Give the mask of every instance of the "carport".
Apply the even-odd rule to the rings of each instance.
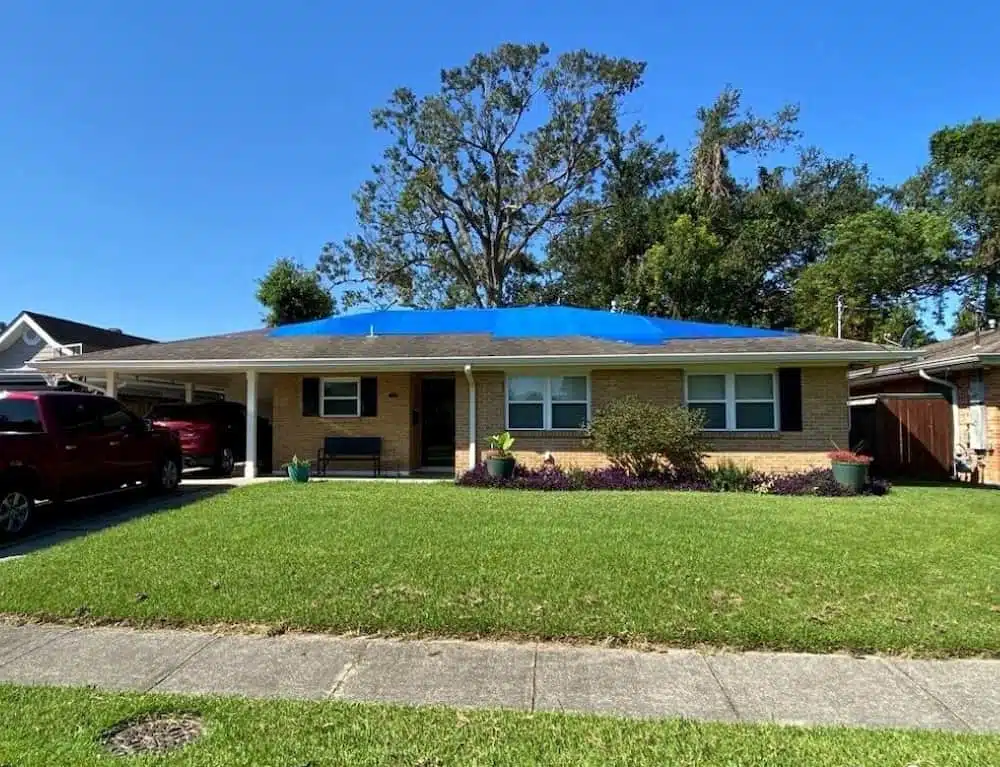
[[[254,370],[203,372],[192,372],[177,365],[124,361],[113,366],[95,361],[89,364],[84,356],[47,361],[38,365],[52,381],[59,378],[87,386],[87,375],[101,377],[104,387],[90,387],[111,397],[125,396],[129,391],[140,391],[154,382],[176,388],[179,399],[192,403],[199,394],[209,393],[245,405],[247,413],[246,426],[246,460],[244,466],[244,476],[250,478],[257,476],[258,452],[258,417],[272,420],[273,377]]]

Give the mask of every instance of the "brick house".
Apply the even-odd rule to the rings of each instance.
[[[908,395],[939,394],[951,405],[951,417],[946,425],[950,437],[951,451],[948,462],[957,478],[976,483],[1000,484],[1000,366],[1000,330],[989,329],[967,334],[912,350],[913,358],[852,371],[850,375],[850,393],[855,400],[871,395]]]
[[[95,353],[45,363],[53,371],[103,374],[113,390],[117,376],[145,374],[198,386],[223,387],[229,398],[245,402],[248,411],[271,419],[275,467],[294,456],[313,457],[326,436],[381,437],[383,468],[389,473],[407,474],[424,468],[459,473],[481,461],[491,434],[509,429],[517,440],[515,453],[524,464],[539,464],[548,454],[562,466],[595,467],[606,460],[584,443],[584,428],[591,415],[613,400],[629,394],[665,405],[684,405],[704,411],[714,459],[730,459],[766,470],[792,470],[828,464],[825,454],[833,444],[846,445],[848,434],[848,370],[853,366],[898,361],[909,354],[868,343],[758,329],[661,319],[564,307],[529,307],[509,309],[397,311],[342,316],[309,323]],[[256,445],[255,418],[248,418],[247,445]],[[248,456],[245,473],[255,475],[254,456]]]

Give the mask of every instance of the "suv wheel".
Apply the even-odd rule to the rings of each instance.
[[[0,490],[0,532],[8,534],[17,534],[23,531],[33,519],[35,507],[34,498],[25,490],[16,486]]]
[[[167,456],[159,463],[152,481],[152,489],[157,492],[171,492],[177,489],[180,483],[181,475],[180,464],[178,458],[174,456]]]
[[[214,473],[222,477],[231,477],[235,468],[235,456],[233,450],[229,447],[224,447],[217,456],[215,460]]]

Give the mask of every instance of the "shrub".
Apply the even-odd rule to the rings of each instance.
[[[703,434],[703,414],[680,407],[661,406],[629,396],[615,401],[598,411],[591,420],[588,436],[592,446],[606,455],[614,467],[633,477],[645,477],[660,474],[668,467],[679,471],[694,473],[702,468],[707,446]]]
[[[752,492],[765,482],[765,475],[749,467],[740,467],[734,462],[730,460],[719,463],[716,467],[705,469],[705,477],[715,492]]]

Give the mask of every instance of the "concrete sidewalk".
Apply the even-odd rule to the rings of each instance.
[[[535,643],[412,641],[292,634],[274,638],[168,630],[138,631],[123,629],[0,625],[0,682],[35,685],[94,686],[101,689],[449,705],[459,707],[579,712],[640,717],[680,717],[712,721],[771,722],[921,728],[1000,732],[1000,660],[915,661],[872,657],[760,653],[644,652]]]

